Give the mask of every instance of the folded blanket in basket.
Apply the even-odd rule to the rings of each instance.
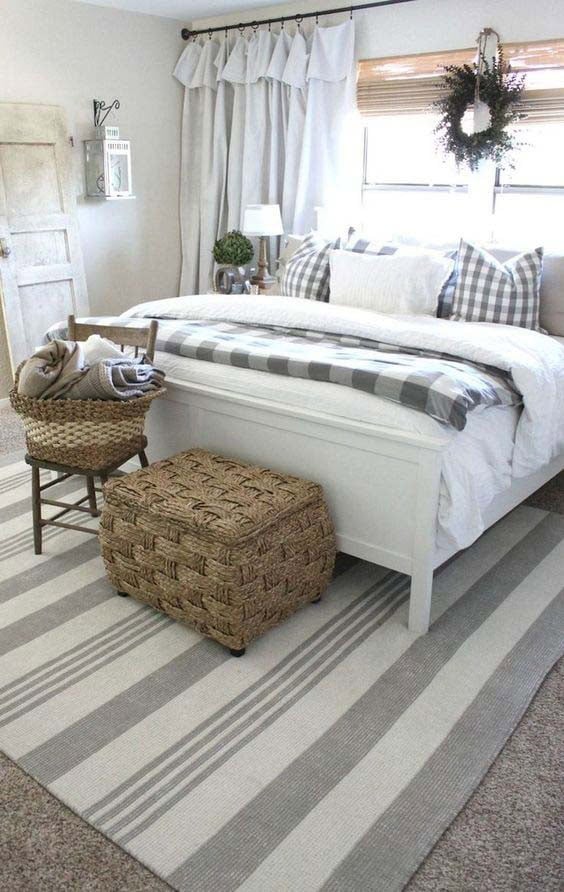
[[[60,398],[87,373],[84,363],[84,357],[80,344],[73,342],[56,339],[37,350],[35,354],[24,363],[19,372],[18,391],[22,395],[39,399],[53,399]]]
[[[78,381],[62,396],[66,399],[74,399],[129,400],[142,396],[148,392],[160,389],[163,385],[164,377],[163,372],[144,362],[128,358],[124,359],[117,357],[113,359],[105,359],[92,366],[82,378]]]
[[[39,349],[22,367],[19,374],[18,390],[20,394],[38,399],[107,400],[131,400],[162,387],[165,375],[146,362],[123,356],[104,359],[89,367],[84,365],[84,355],[80,343],[55,339]]]

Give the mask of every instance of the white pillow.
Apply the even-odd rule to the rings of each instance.
[[[333,250],[330,255],[330,302],[338,304],[367,309],[380,313],[397,314],[428,315],[436,316],[439,295],[453,269],[454,260],[436,253],[397,253],[390,255],[361,254],[343,250]]]
[[[126,358],[126,354],[121,351],[118,346],[111,341],[96,334],[92,334],[88,338],[82,345],[85,365],[92,366],[105,359],[121,357]]]

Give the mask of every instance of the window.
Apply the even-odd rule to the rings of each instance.
[[[434,131],[439,117],[431,110],[438,91],[440,66],[471,61],[473,50],[464,50],[454,53],[361,62],[358,92],[359,106],[365,117],[365,152],[363,186],[364,228],[375,237],[449,244],[460,235],[475,236],[478,231],[482,240],[529,247],[532,241],[560,251],[564,246],[564,77],[564,40],[549,44],[505,47],[513,66],[527,71],[523,110],[527,116],[516,128],[520,147],[514,158],[515,168],[495,171],[492,164],[475,174],[457,165],[439,150]]]

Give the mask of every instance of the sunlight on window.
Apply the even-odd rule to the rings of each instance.
[[[466,188],[474,182],[468,168],[458,168],[451,158],[445,158],[438,147],[434,131],[438,118],[434,115],[419,114],[376,117],[367,122],[363,203],[363,223],[366,233],[375,237],[411,242],[453,244],[470,229],[471,198]],[[484,242],[493,233],[496,243],[519,247],[543,245],[549,250],[564,251],[564,123],[550,121],[541,123],[522,123],[516,128],[521,145],[512,160],[515,166],[500,171],[495,192],[492,173],[491,202],[486,201],[487,213],[483,222]]]
[[[514,128],[520,145],[512,160],[514,166],[500,172],[500,182],[504,184],[519,185],[564,187],[564,124],[559,122],[547,122],[547,123],[532,125],[522,124]]]
[[[429,185],[462,185],[468,182],[468,170],[458,169],[452,158],[446,158],[438,151],[434,130],[439,120],[438,115],[399,115],[378,117],[369,122],[367,132],[366,182],[376,184],[390,184],[395,183]]]

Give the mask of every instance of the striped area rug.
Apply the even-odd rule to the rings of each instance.
[[[249,647],[245,658],[233,659],[223,648],[133,600],[117,597],[105,580],[95,537],[50,529],[41,558],[32,555],[27,466],[16,457],[0,459],[0,745],[10,757],[71,808],[177,889],[193,892],[328,890],[400,890],[470,795],[515,726],[546,673],[562,652],[564,555],[564,517],[529,507],[518,508],[436,576],[433,630],[416,641],[408,634],[406,577],[357,561],[337,576],[322,603],[308,607]]]

